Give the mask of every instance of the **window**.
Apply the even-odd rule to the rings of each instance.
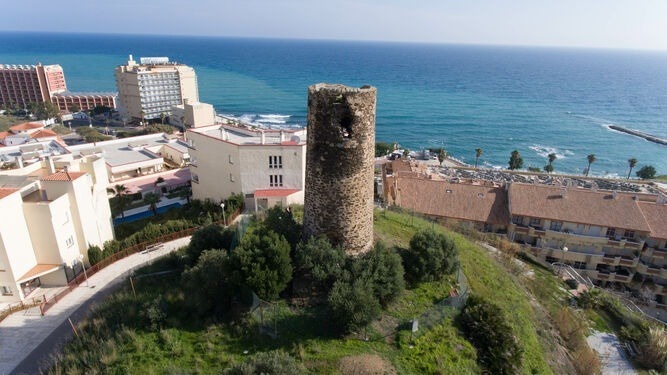
[[[539,227],[541,222],[542,221],[538,218],[531,218],[530,221],[530,226],[535,227]]]
[[[191,181],[197,183],[199,183],[199,178],[197,174],[191,174]]]
[[[270,175],[270,187],[282,187],[283,185],[283,176],[281,175]]]
[[[611,238],[615,237],[615,228],[609,227],[611,228],[607,228],[606,235],[606,236]]]
[[[555,231],[560,231],[562,227],[563,222],[559,221],[552,221],[550,225],[550,230]]]
[[[74,244],[73,236],[70,236],[66,241],[66,246],[68,247],[72,247]]]
[[[2,294],[5,295],[12,295],[13,293],[10,287],[8,286],[4,286],[3,284],[2,289]]]
[[[523,217],[521,216],[513,216],[512,219],[512,223],[517,225],[521,225],[523,221]]]
[[[230,164],[234,164],[234,161],[232,156],[230,153],[229,158],[229,162]]]
[[[64,221],[63,225],[67,224],[68,222],[69,224],[70,218],[68,210],[67,212],[66,210],[64,214],[65,218],[64,216]]]
[[[629,239],[633,239],[635,236],[635,231],[633,230],[625,230],[624,233],[624,237]]]
[[[269,168],[272,169],[281,169],[283,168],[282,163],[282,156],[269,156]]]
[[[586,262],[575,261],[573,265],[573,268],[578,269],[582,269],[582,270],[586,269]]]
[[[229,175],[229,178],[231,182],[235,182],[235,179],[233,174],[231,172]]]

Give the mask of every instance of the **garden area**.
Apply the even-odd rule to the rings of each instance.
[[[560,327],[556,322],[568,299],[563,281],[527,262],[533,276],[481,248],[470,237],[445,229],[436,223],[406,214],[384,210],[374,213],[376,246],[363,257],[350,258],[322,237],[301,241],[300,208],[290,212],[278,208],[252,223],[242,241],[234,243],[235,228],[225,229],[208,221],[194,233],[190,245],[135,273],[132,288],[129,282],[94,310],[87,320],[78,324],[80,336],[67,345],[49,372],[56,374],[111,372],[134,373],[206,373],[249,374],[262,372],[339,374],[366,373],[514,373],[532,374],[557,373],[596,373],[595,355],[587,368],[572,363],[585,359],[576,347],[587,330],[589,318],[578,312],[566,317],[575,327]],[[465,295],[460,306],[446,303]],[[124,240],[135,235],[128,227]]]

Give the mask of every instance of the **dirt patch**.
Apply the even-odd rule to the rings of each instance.
[[[396,375],[397,371],[390,362],[377,355],[371,354],[366,354],[364,355],[350,356],[340,359],[339,368],[343,375]]]

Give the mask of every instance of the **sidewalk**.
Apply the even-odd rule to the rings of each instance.
[[[88,279],[89,287],[84,283],[79,286],[48,310],[45,316],[41,316],[39,307],[33,308],[15,313],[9,316],[0,323],[0,375],[10,374],[28,357],[43,343],[49,344],[46,350],[50,352],[55,352],[56,347],[62,344],[62,338],[71,333],[66,330],[61,334],[63,327],[68,326],[67,319],[76,312],[79,319],[86,316],[88,309],[80,312],[77,310],[88,303],[100,299],[110,292],[113,286],[125,280],[131,271],[175,250],[190,243],[190,236],[165,243],[162,249],[147,253],[136,253],[118,261],[100,271]],[[49,353],[34,353],[39,358],[45,357]],[[35,369],[40,364],[34,363]],[[58,329],[58,335],[53,334]]]

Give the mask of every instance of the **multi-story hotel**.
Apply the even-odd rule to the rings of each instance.
[[[97,106],[116,107],[116,93],[78,93],[68,92],[63,69],[60,65],[0,65],[0,106],[17,106],[25,108],[31,103],[37,103],[52,102],[60,109],[61,113],[68,113],[73,106],[81,110],[89,110]]]
[[[667,198],[663,195],[621,192],[548,185],[513,183],[502,186],[478,180],[476,184],[464,183],[452,183],[413,171],[400,162],[395,162],[384,170],[384,196],[388,203],[446,221],[456,222],[482,230],[505,233],[510,240],[520,243],[539,260],[549,263],[561,262],[572,266],[582,275],[599,284],[623,286],[651,303],[667,308]]]
[[[51,97],[51,101],[59,108],[61,113],[66,113],[77,112],[73,109],[84,110],[89,110],[99,106],[111,108],[116,108],[116,93],[86,93],[64,92],[62,93],[57,93]]]
[[[194,69],[188,66],[172,62],[166,57],[159,57],[141,58],[139,65],[130,55],[126,65],[118,66],[115,70],[116,81],[119,94],[118,99],[119,111],[124,118],[141,120],[148,119],[154,119],[170,115],[172,105],[182,105],[186,99],[193,103],[199,101],[197,80]]]
[[[78,157],[69,154],[56,157],[48,156],[38,161],[16,169],[4,170],[0,176],[0,209],[2,213],[0,220],[0,302],[12,302],[24,299],[41,286],[63,286],[82,270],[82,260],[87,263],[87,249],[92,245],[102,246],[105,241],[113,239],[111,215],[106,189],[108,184],[104,159],[96,156]]]
[[[221,201],[234,194],[243,193],[247,209],[258,211],[279,204],[286,206],[293,203],[303,203],[305,178],[306,150],[306,130],[272,130],[254,129],[225,124],[217,125],[188,129],[186,136],[189,142],[193,198],[202,200],[207,199]]]
[[[54,94],[65,92],[67,89],[63,70],[60,65],[4,65],[0,64],[0,105],[5,106],[9,106],[14,105],[23,107],[30,103],[37,103],[48,102]]]

